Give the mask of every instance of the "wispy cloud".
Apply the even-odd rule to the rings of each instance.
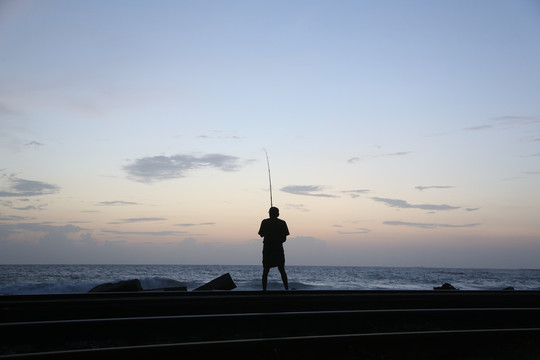
[[[465,211],[470,212],[476,211],[480,209],[478,208],[465,208]]]
[[[461,129],[463,131],[472,131],[487,130],[499,127],[519,126],[535,124],[540,124],[540,116],[500,116],[498,117],[490,118],[488,124],[479,125],[468,127]]]
[[[121,224],[134,223],[145,222],[160,221],[167,220],[166,218],[152,217],[145,217],[141,218],[134,218],[120,219],[115,222],[108,223],[111,224]]]
[[[372,197],[373,201],[382,202],[391,207],[401,208],[406,209],[415,209],[428,210],[443,211],[459,209],[461,207],[452,206],[444,204],[439,205],[431,204],[411,204],[404,200],[398,199],[390,199],[386,198]]]
[[[339,234],[344,235],[365,234],[370,233],[371,231],[370,229],[362,228],[352,231],[338,231]]]
[[[36,210],[40,211],[45,209],[48,205],[46,204],[41,204],[37,205],[29,205],[21,207],[12,206],[12,209],[17,210],[23,211]]]
[[[454,188],[454,186],[416,186],[415,189],[422,191],[424,190],[433,189],[445,189]]]
[[[336,198],[338,196],[332,194],[322,193],[321,191],[325,190],[325,188],[321,186],[313,185],[290,185],[280,189],[281,191],[297,195],[320,197]]]
[[[30,197],[35,196],[48,195],[57,193],[61,189],[58,186],[39,181],[29,180],[23,179],[13,176],[8,176],[8,189],[0,192],[0,197]]]
[[[188,227],[199,226],[207,226],[214,225],[217,223],[211,222],[206,222],[202,223],[189,223],[175,224],[174,226]]]
[[[211,167],[219,169],[223,171],[237,171],[241,166],[241,160],[237,157],[221,154],[209,154],[198,156],[179,154],[180,155],[146,157],[138,159],[128,165],[124,166],[124,170],[128,173],[129,177],[134,180],[140,182],[150,183],[154,181],[159,181],[171,179],[182,178],[186,176],[188,172],[205,167]]]
[[[16,228],[32,232],[62,233],[63,234],[75,233],[85,230],[79,226],[71,225],[72,224],[64,225],[55,225],[45,222],[40,223],[20,223],[16,225]]]
[[[4,216],[6,215],[0,215],[0,221],[24,221],[31,220],[33,219],[29,217],[17,216],[10,215]]]
[[[540,116],[500,116],[498,117],[490,118],[487,124],[482,124],[463,128],[456,130],[427,135],[428,137],[435,136],[440,136],[453,134],[461,132],[470,132],[481,131],[500,128],[505,128],[519,126],[540,124]]]
[[[362,189],[360,190],[351,190],[341,191],[341,193],[348,195],[353,198],[357,198],[362,195],[370,192],[370,190]]]
[[[48,222],[32,223],[28,223],[5,224],[0,224],[0,239],[7,238],[11,235],[21,233],[21,231],[40,234],[45,233],[45,237],[41,239],[56,241],[63,238],[67,235],[80,232],[86,229],[71,224],[65,225],[55,225]]]
[[[146,232],[128,231],[106,230],[100,230],[104,233],[106,233],[118,235],[135,235],[156,236],[164,236],[179,235],[183,235],[187,233],[188,232],[182,231],[166,231]]]
[[[348,163],[353,164],[366,159],[370,159],[388,157],[403,156],[407,155],[411,153],[410,151],[405,151],[407,152],[401,152],[385,153],[376,155],[372,155],[361,157],[356,156],[351,158],[347,160]]]
[[[481,225],[480,223],[476,223],[457,225],[450,224],[428,223],[407,222],[397,221],[385,221],[382,223],[386,225],[397,226],[401,226],[421,228],[425,228],[429,229],[436,228],[468,228],[475,227]]]
[[[486,130],[491,129],[494,127],[490,125],[479,125],[477,126],[467,127],[462,129],[462,131],[473,131]]]
[[[97,204],[100,206],[117,206],[134,205],[140,205],[140,204],[135,202],[119,201],[104,201]]]
[[[384,156],[388,157],[399,156],[404,156],[410,154],[410,152],[394,152],[396,153],[392,153],[384,154],[380,156],[377,157],[386,157]]]
[[[45,145],[37,141],[31,141],[26,143],[23,145],[30,147],[39,147]]]
[[[505,125],[516,126],[536,124],[540,124],[540,116],[501,116],[495,117],[490,119],[499,125]]]

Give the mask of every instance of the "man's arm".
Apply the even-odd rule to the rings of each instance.
[[[258,234],[262,237],[264,237],[265,232],[265,228],[264,223],[265,225],[264,219],[261,223],[260,228],[258,232]]]
[[[288,228],[288,227],[285,221],[283,221],[283,229],[282,227],[283,235],[283,242],[286,242],[286,239],[288,235],[290,235]]]

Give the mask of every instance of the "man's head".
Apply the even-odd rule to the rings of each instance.
[[[269,210],[270,219],[271,218],[277,218],[279,215],[279,209],[276,207],[271,207]]]

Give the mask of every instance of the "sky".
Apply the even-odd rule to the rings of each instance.
[[[402,266],[497,268],[540,268],[540,2],[532,0],[383,1],[128,1],[0,0],[0,264],[36,263],[83,264],[261,264],[262,239],[256,233],[272,202],[292,232],[284,246],[288,265]]]

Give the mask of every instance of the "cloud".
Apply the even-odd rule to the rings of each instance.
[[[475,223],[459,225],[446,224],[430,223],[403,222],[401,221],[385,221],[382,223],[386,225],[397,226],[403,226],[421,228],[430,228],[428,229],[437,228],[466,228],[475,227],[481,225],[480,223]]]
[[[98,240],[94,239],[90,233],[83,233],[85,234],[81,234],[81,243],[88,246],[96,246],[99,244]]]
[[[417,189],[421,191],[429,189],[443,189],[454,188],[454,186],[416,186],[415,189]]]
[[[426,136],[437,136],[453,134],[459,132],[481,131],[486,130],[497,128],[504,127],[504,128],[511,127],[540,124],[540,116],[500,116],[489,119],[489,124],[479,125],[463,128],[459,130],[451,131],[429,135]]]
[[[72,225],[70,224],[61,226],[57,225],[52,225],[49,223],[20,223],[15,225],[15,228],[32,232],[39,232],[56,233],[67,234],[80,232],[85,229],[78,226]]]
[[[43,204],[39,205],[30,205],[22,207],[17,207],[13,206],[12,209],[17,210],[25,211],[32,210],[36,210],[40,211],[45,209],[48,205],[46,204]]]
[[[123,201],[104,201],[97,204],[100,206],[116,206],[133,205],[140,205],[139,203]]]
[[[371,231],[370,229],[362,228],[358,229],[354,230],[356,231],[338,231],[339,234],[344,235],[364,234],[370,233]]]
[[[200,223],[194,224],[196,223],[191,223],[175,224],[174,226],[188,227],[197,226],[205,226],[214,225],[217,223],[211,222],[203,222],[205,223]]]
[[[365,159],[370,159],[386,157],[404,156],[410,154],[411,152],[409,151],[405,151],[407,152],[399,152],[387,153],[376,155],[367,156],[362,158],[356,156],[351,158],[347,160],[348,163],[353,164]]]
[[[13,206],[13,201],[9,200],[0,200],[0,206],[10,207]]]
[[[137,159],[131,164],[124,166],[124,170],[128,173],[129,177],[135,181],[149,183],[155,181],[159,181],[186,177],[188,172],[204,167],[213,167],[225,171],[237,171],[240,167],[240,158],[222,154],[208,154],[197,157],[197,156],[179,154],[171,156],[160,156],[148,157]]]
[[[373,201],[382,202],[391,207],[404,208],[410,208],[426,210],[434,210],[443,211],[459,209],[461,207],[457,207],[444,204],[440,205],[428,204],[409,204],[407,201],[398,199],[391,199],[375,197],[372,197]]]
[[[34,233],[44,233],[53,232],[57,234],[60,233],[66,233],[77,232],[80,228],[71,226],[67,227],[54,226],[49,224],[43,223],[24,223],[12,224],[0,223],[0,242],[8,239],[12,234],[16,233],[20,233],[22,229],[22,231],[26,231]],[[5,221],[12,221],[29,220],[29,218],[20,217],[16,216],[2,216],[0,220]]]
[[[370,192],[370,190],[363,189],[361,190],[350,190],[342,191],[340,192],[348,195],[353,198],[357,198],[361,195]]]
[[[404,156],[410,154],[410,152],[396,152],[394,153],[390,153],[381,155],[378,157],[391,156]]]
[[[39,147],[45,145],[41,143],[36,141],[31,141],[23,145],[30,147]]]
[[[185,234],[188,232],[182,231],[163,231],[149,232],[127,231],[105,230],[100,230],[104,233],[108,233],[118,235],[136,235],[157,236],[163,236],[180,235]]]
[[[156,221],[160,221],[167,220],[166,218],[148,217],[146,218],[134,218],[120,219],[116,222],[112,222],[108,224],[119,224],[134,223],[145,222]]]
[[[9,216],[4,216],[0,215],[0,221],[21,221],[30,220],[33,218],[18,216],[13,216],[7,215]]]
[[[500,116],[498,117],[492,118],[491,120],[496,122],[497,124],[506,125],[510,125],[514,126],[523,125],[540,124],[540,116]]]
[[[466,131],[474,131],[485,130],[493,128],[493,126],[489,125],[478,125],[480,126],[476,126],[464,128],[461,130]]]
[[[8,190],[4,191],[0,191],[0,197],[30,197],[35,196],[48,195],[57,193],[60,189],[58,186],[39,181],[35,181],[31,180],[21,179],[14,176],[9,176],[8,179],[9,185]]]
[[[290,185],[280,189],[281,191],[297,195],[320,197],[336,198],[338,196],[324,193],[319,193],[326,188],[320,186],[312,185]]]
[[[470,212],[479,210],[479,208],[465,208],[465,211]]]

